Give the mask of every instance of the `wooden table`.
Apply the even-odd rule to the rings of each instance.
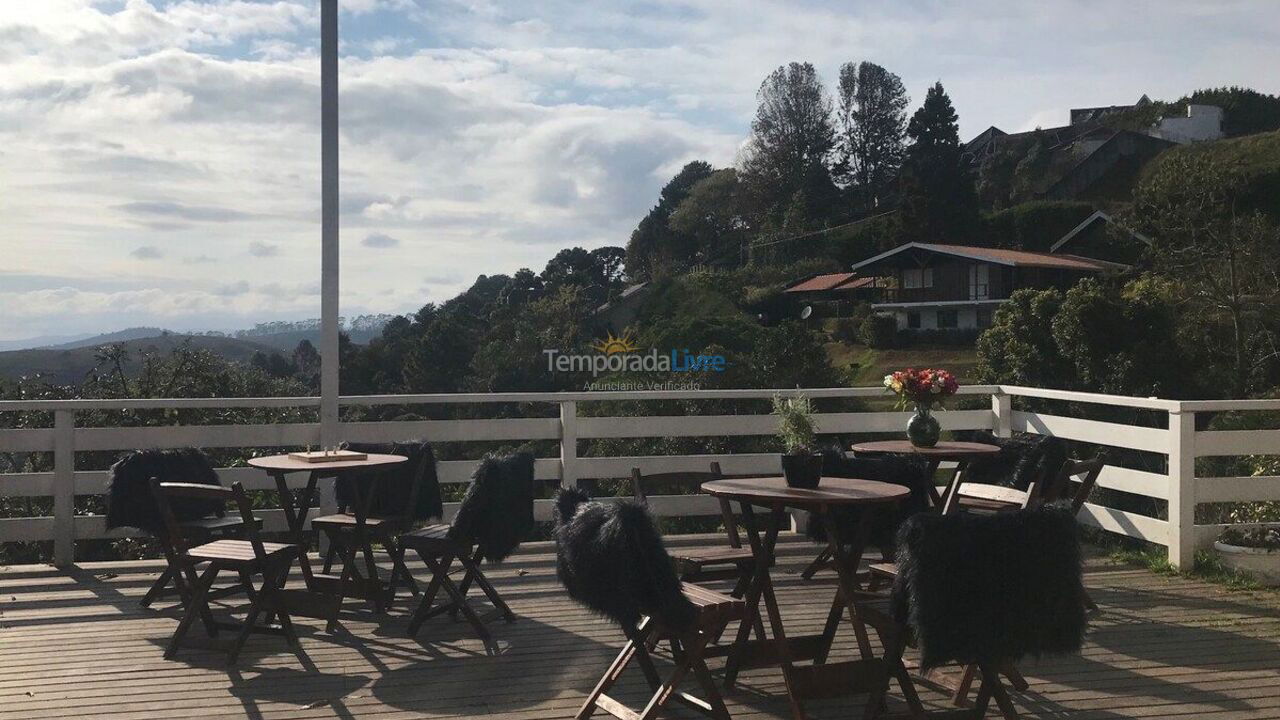
[[[849,478],[824,478],[816,489],[791,488],[782,477],[715,480],[700,486],[709,495],[738,502],[754,559],[754,571],[746,595],[747,615],[740,625],[734,643],[725,650],[728,656],[725,674],[725,688],[732,687],[741,668],[780,665],[794,718],[801,720],[806,717],[802,702],[806,699],[873,691],[888,684],[888,673],[882,660],[874,657],[864,625],[857,617],[854,601],[857,591],[855,575],[869,533],[871,512],[864,512],[852,537],[847,537],[831,511],[837,507],[882,506],[886,510],[910,493],[907,488],[887,483]],[[774,564],[774,548],[787,508],[801,509],[823,516],[830,550],[838,575],[838,584],[822,634],[787,638],[769,571]],[[861,659],[828,664],[826,660],[841,617],[847,611],[856,635]],[[752,641],[749,637],[763,597],[771,636]],[[768,508],[769,516],[763,535],[753,507]],[[795,661],[813,660],[813,665],[799,666]]]
[[[372,469],[386,470],[409,460],[402,455],[369,454],[366,459],[313,463],[283,455],[256,457],[248,460],[248,465],[264,470],[275,479],[286,521],[299,549],[301,571],[308,590],[326,597],[315,602],[311,608],[304,608],[297,614],[329,620],[329,630],[334,628],[343,600],[348,597],[375,598],[380,600],[389,589],[377,576],[376,566],[370,562],[368,578],[357,577],[353,562],[344,562],[342,574],[337,576],[313,572],[308,555],[308,543],[304,532],[307,518],[315,499],[318,482],[321,478],[349,475],[368,479],[368,483],[355,483],[356,504],[351,509],[357,520],[356,527],[363,527],[381,472],[368,472]],[[299,472],[309,472],[307,486],[295,492],[288,487],[287,475]]]
[[[926,459],[930,496],[935,508],[942,512],[945,508],[946,503],[954,502],[955,491],[959,485],[959,480],[970,461],[974,459],[996,455],[1002,450],[999,446],[975,442],[949,441],[938,442],[935,446],[926,448],[914,446],[907,440],[890,440],[859,443],[853,444],[852,449],[855,454],[896,454],[917,456]],[[934,481],[935,474],[942,461],[953,461],[957,463],[946,485],[944,493],[940,495]]]

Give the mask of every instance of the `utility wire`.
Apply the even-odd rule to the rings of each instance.
[[[755,248],[764,247],[823,234],[827,233],[831,231],[853,226],[895,213],[897,210],[895,209],[839,225],[820,230],[812,231],[798,235],[762,243],[752,244],[751,247]]]

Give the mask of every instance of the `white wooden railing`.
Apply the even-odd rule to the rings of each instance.
[[[1210,541],[1222,527],[1195,525],[1197,503],[1280,500],[1280,477],[1196,478],[1195,457],[1280,454],[1280,430],[1195,431],[1195,413],[1277,411],[1280,400],[1187,402],[1113,396],[1011,386],[967,386],[960,391],[967,396],[986,396],[979,409],[953,410],[938,415],[945,430],[989,429],[1004,437],[1015,430],[1051,435],[1085,444],[1142,451],[1156,460],[1145,470],[1109,464],[1099,479],[1099,486],[1168,502],[1165,518],[1088,503],[1081,519],[1105,530],[1167,546],[1172,564],[1188,563],[1197,547]],[[579,455],[581,443],[608,438],[763,436],[773,434],[776,421],[767,414],[598,417],[579,413],[579,405],[607,401],[760,399],[801,392],[813,398],[885,399],[882,388],[829,388],[798,391],[751,390],[407,395],[342,397],[342,406],[423,406],[516,403],[559,408],[545,417],[361,422],[340,423],[336,435],[348,441],[389,441],[423,437],[434,442],[548,441],[559,447],[557,456],[537,459],[536,476],[569,487],[584,479],[623,478],[636,466],[655,472],[703,469],[716,460],[727,474],[779,473],[777,453],[597,457]],[[105,471],[75,471],[75,453],[150,447],[265,448],[320,445],[320,423],[87,427],[77,423],[77,415],[93,411],[213,409],[315,408],[320,398],[0,401],[0,413],[41,411],[53,414],[52,427],[0,430],[0,453],[53,453],[52,472],[0,474],[0,497],[53,497],[53,516],[0,519],[0,542],[53,540],[55,564],[71,564],[76,540],[124,537],[128,532],[106,531],[102,515],[75,515],[76,495],[102,495],[107,487]],[[816,418],[819,433],[900,435],[908,414],[888,411],[822,413]],[[1028,411],[1037,401],[1062,401],[1078,408],[1109,406],[1149,411],[1151,427]],[[654,512],[669,516],[713,515],[717,508],[699,495],[653,498]],[[247,489],[271,489],[270,479],[249,467],[221,468],[223,482],[241,481]],[[476,461],[441,461],[439,471],[443,483],[467,483]],[[281,511],[262,511],[269,530],[284,528]],[[549,518],[549,502],[538,502],[539,518]]]

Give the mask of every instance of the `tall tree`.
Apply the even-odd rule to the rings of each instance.
[[[942,85],[939,81],[928,90],[923,105],[913,116],[907,128],[907,134],[913,142],[907,150],[900,175],[901,209],[903,229],[907,239],[930,242],[961,243],[970,239],[978,224],[978,206],[973,179],[963,158],[958,131],[958,116]]]
[[[851,186],[859,210],[866,212],[885,205],[891,193],[904,155],[907,118],[905,110],[910,101],[900,77],[877,64],[865,61],[858,64],[846,63],[840,67],[837,104],[839,160],[836,173],[845,184]]]
[[[668,222],[671,215],[698,182],[710,176],[714,170],[711,165],[703,161],[694,161],[685,165],[661,190],[658,202],[640,222],[638,226],[632,233],[625,252],[625,263],[626,273],[633,281],[645,281],[680,267],[692,252],[690,238],[671,229]]]
[[[748,188],[753,199],[756,213],[767,226],[780,227],[786,210],[797,204],[797,192],[809,208],[828,209],[834,205],[836,190],[827,165],[835,140],[832,118],[832,102],[812,64],[793,62],[774,71],[764,80],[757,94],[759,104],[752,125],[752,133],[740,165],[740,178]],[[807,225],[821,218],[811,216]]]
[[[1210,362],[1220,366],[1221,391],[1238,398],[1270,386],[1274,381],[1275,366],[1280,355],[1279,324],[1274,319],[1280,307],[1280,261],[1275,250],[1280,244],[1280,229],[1260,211],[1245,208],[1248,183],[1240,165],[1218,159],[1208,152],[1179,152],[1164,160],[1136,189],[1130,219],[1136,229],[1152,238],[1148,256],[1153,268],[1180,288],[1185,311],[1191,314]]]
[[[669,224],[673,231],[692,239],[697,249],[695,259],[699,262],[732,259],[740,251],[742,231],[747,227],[743,217],[741,193],[736,170],[727,168],[718,171],[697,183],[670,217]]]

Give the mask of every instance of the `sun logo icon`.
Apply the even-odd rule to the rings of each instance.
[[[614,336],[610,331],[605,339],[597,341],[591,344],[592,349],[606,355],[611,355],[619,353],[629,353],[638,351],[639,347],[635,343],[630,330],[626,330],[621,336]]]

